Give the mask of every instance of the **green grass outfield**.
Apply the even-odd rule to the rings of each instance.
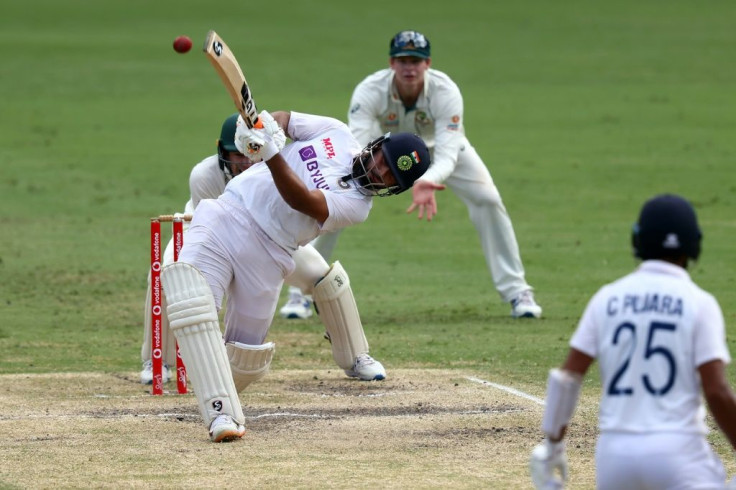
[[[432,42],[433,67],[448,72],[464,94],[466,133],[489,167],[512,218],[528,277],[545,312],[542,321],[514,321],[494,290],[474,230],[460,201],[447,191],[439,196],[440,215],[430,224],[404,215],[410,196],[377,201],[367,223],[344,232],[335,255],[349,271],[373,353],[390,368],[436,367],[466,369],[543,396],[547,369],[560,362],[585,302],[600,285],[629,271],[636,265],[629,252],[629,229],[644,199],[662,191],[682,193],[695,203],[705,235],[702,259],[691,271],[695,280],[718,297],[727,319],[731,350],[736,355],[736,181],[734,177],[736,110],[736,3],[729,0],[698,2],[683,0],[458,2],[326,1],[265,2],[8,0],[0,11],[0,373],[131,372],[138,371],[142,313],[148,256],[148,216],[180,210],[188,197],[187,180],[191,167],[213,151],[221,122],[235,108],[200,48],[207,30],[216,29],[238,56],[260,109],[321,113],[345,120],[351,90],[364,76],[387,65],[389,39],[404,27],[422,30]],[[275,340],[295,333],[305,340],[279,350],[273,369],[332,365],[318,320],[288,323],[277,319],[270,333]],[[175,54],[170,43],[179,34],[192,36],[195,46],[188,55]],[[598,385],[595,376],[588,377],[589,390]]]

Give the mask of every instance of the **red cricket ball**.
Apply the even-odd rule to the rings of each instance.
[[[173,47],[176,52],[181,53],[185,53],[189,51],[192,46],[192,42],[190,38],[186,36],[178,36],[173,43]]]

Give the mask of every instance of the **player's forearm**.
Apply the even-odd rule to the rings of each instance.
[[[717,424],[721,430],[726,436],[730,442],[734,450],[736,450],[736,398],[730,389],[724,387],[724,389],[712,394],[707,394],[706,399],[709,408]]]
[[[310,216],[321,222],[325,221],[329,214],[325,198],[319,191],[313,192],[309,190],[306,186],[291,169],[283,158],[280,153],[273,156],[270,160],[266,161],[276,186],[281,196],[288,205],[294,209]]]

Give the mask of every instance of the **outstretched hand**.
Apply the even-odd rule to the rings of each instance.
[[[446,186],[441,184],[437,184],[423,180],[416,180],[412,187],[412,203],[406,212],[411,213],[418,208],[418,219],[422,219],[426,215],[427,221],[431,221],[433,216],[437,214],[437,205],[434,194],[436,190],[444,190]]]

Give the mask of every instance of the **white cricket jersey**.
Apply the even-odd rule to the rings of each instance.
[[[350,129],[361,144],[365,145],[372,140],[388,132],[410,132],[420,136],[430,150],[432,163],[421,179],[440,184],[451,175],[457,163],[457,157],[464,140],[463,111],[463,101],[459,88],[445,73],[432,69],[426,70],[424,88],[413,108],[406,108],[399,97],[394,81],[394,71],[388,67],[365,78],[355,89],[352,96],[348,116]]]
[[[221,195],[224,191],[226,184],[225,174],[219,165],[218,155],[214,154],[206,158],[192,168],[189,179],[189,185],[191,198],[187,204],[187,208],[195,209],[202,199],[215,199]]]
[[[372,206],[372,197],[361,194],[354,186],[352,181],[346,184],[339,179],[351,173],[353,159],[363,148],[352,135],[347,125],[333,118],[297,113],[292,111],[288,131],[293,141],[284,147],[281,154],[291,168],[310,190],[320,189],[326,198],[329,211],[328,219],[323,223],[290,207],[279,194],[267,165],[263,162],[256,164],[230,181],[220,199],[229,202],[246,211],[271,239],[287,251],[292,252],[300,245],[305,245],[322,232],[333,231],[365,221]]]
[[[600,289],[590,301],[570,342],[570,346],[598,360],[602,386],[599,420],[600,430],[638,433],[667,431],[706,434],[705,409],[701,399],[701,384],[697,369],[701,364],[719,359],[726,363],[731,362],[725,339],[724,319],[717,300],[693,282],[685,269],[664,261],[650,260],[642,263],[634,272]]]

